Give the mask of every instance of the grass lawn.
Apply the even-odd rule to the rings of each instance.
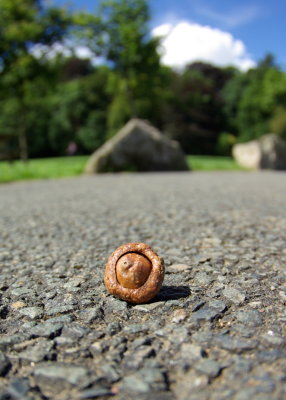
[[[25,163],[18,161],[12,163],[6,162],[0,162],[0,182],[6,182],[19,180],[36,179],[44,179],[64,177],[80,175],[89,156],[75,156],[73,157],[43,158],[44,159],[33,159]]]
[[[214,170],[245,170],[245,169],[239,166],[231,157],[217,156],[208,156],[192,155],[188,155],[187,158],[188,163],[192,170],[196,171],[197,170],[207,170],[205,171]]]
[[[25,164],[20,161],[16,161],[12,163],[6,162],[0,162],[0,182],[7,182],[19,180],[36,179],[44,179],[64,177],[80,175],[89,156],[74,156],[72,157],[46,158],[47,159],[33,159]],[[187,160],[193,171],[200,170],[242,170],[230,157],[202,156],[187,156]]]

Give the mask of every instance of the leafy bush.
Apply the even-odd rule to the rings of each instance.
[[[217,154],[219,155],[223,155],[227,156],[231,155],[231,150],[234,144],[236,143],[237,139],[233,134],[222,132],[219,136],[217,141],[216,150]]]

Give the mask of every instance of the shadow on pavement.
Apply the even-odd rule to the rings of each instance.
[[[156,297],[154,298],[153,302],[160,301],[176,300],[187,297],[190,295],[190,288],[187,286],[162,286],[161,290],[160,291]]]

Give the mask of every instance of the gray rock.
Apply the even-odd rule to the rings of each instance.
[[[105,312],[108,310],[109,310],[113,313],[114,312],[122,312],[127,310],[127,304],[126,302],[119,299],[113,297],[109,297],[106,302],[104,309],[104,313]]]
[[[137,349],[139,347],[143,346],[147,346],[151,345],[154,340],[152,337],[147,336],[143,336],[136,339],[132,342],[132,349]]]
[[[262,335],[262,339],[269,344],[270,344],[273,346],[281,346],[285,344],[285,339],[281,337],[277,334],[271,330],[270,330]]]
[[[198,393],[200,397],[198,398],[202,399],[202,390],[206,388],[209,382],[208,377],[192,370],[188,372],[188,373],[181,377],[180,381],[176,382],[173,388],[176,396],[175,399],[181,400],[198,399],[194,396]]]
[[[95,342],[90,346],[90,351],[94,358],[96,358],[103,353],[109,349],[109,345],[105,342],[97,342],[99,341]]]
[[[189,362],[189,366],[195,361],[201,360],[206,354],[205,353],[202,347],[195,344],[189,343],[183,343],[180,350],[178,358]]]
[[[166,389],[166,383],[164,375],[160,369],[156,368],[144,368],[128,376],[124,377],[120,385],[120,390],[124,392],[141,393],[153,392],[155,390],[162,390]]]
[[[86,323],[90,323],[96,320],[102,320],[103,318],[103,311],[101,307],[99,306],[97,307],[93,307],[82,310],[79,314],[79,318]]]
[[[45,340],[41,340],[38,342],[34,345],[35,346],[29,347],[25,350],[19,353],[18,357],[22,360],[29,362],[33,362],[35,363],[51,358],[51,351],[54,345],[55,344],[51,341]]]
[[[125,333],[130,334],[134,334],[147,332],[148,330],[148,326],[144,324],[129,324],[131,325],[126,325],[123,329]]]
[[[74,318],[72,315],[65,314],[67,315],[57,316],[59,317],[48,318],[45,322],[50,324],[54,324],[61,323],[63,324],[72,322]]]
[[[226,368],[224,372],[226,375],[226,379],[231,380],[229,381],[235,380],[239,381],[240,379],[250,373],[253,367],[253,361],[250,359],[244,358],[240,355],[233,355],[231,361],[232,365],[231,368]]]
[[[205,321],[210,321],[210,322],[219,317],[220,313],[219,311],[213,308],[206,306],[204,306],[204,307],[200,309],[192,314],[192,320],[196,322]]]
[[[121,324],[118,322],[113,322],[109,324],[108,323],[107,329],[107,333],[111,336],[115,335],[121,331]]]
[[[220,313],[222,313],[226,311],[227,310],[227,306],[223,301],[215,299],[212,300],[208,302],[208,304],[209,307],[215,309],[213,310],[217,310]]]
[[[119,370],[115,363],[105,363],[101,365],[100,365],[98,373],[101,379],[104,379],[111,383],[112,383],[116,382],[120,380],[120,375]]]
[[[248,326],[259,326],[262,324],[262,320],[261,315],[257,310],[251,310],[249,311],[237,311],[239,312],[235,313],[236,320]]]
[[[241,339],[227,335],[222,335],[214,338],[214,342],[223,349],[233,352],[240,353],[250,350],[251,350],[257,347],[258,343],[256,340],[242,339]]]
[[[62,314],[70,312],[74,310],[75,308],[75,306],[73,305],[57,305],[59,306],[54,306],[49,308],[45,310],[45,314],[49,316],[50,316],[54,315],[63,313]]]
[[[104,386],[98,385],[97,386],[92,388],[93,389],[89,389],[82,391],[80,395],[79,394],[79,399],[83,400],[88,399],[102,398],[104,396],[111,396],[114,394],[110,388]]]
[[[18,334],[14,334],[16,335],[4,335],[0,337],[0,349],[5,349],[15,344],[23,342],[26,338],[26,335]]]
[[[227,286],[222,292],[223,296],[235,304],[239,305],[243,303],[245,300],[245,294],[243,293],[239,290],[233,287]]]
[[[255,326],[253,325],[247,325],[242,323],[238,323],[236,324],[232,324],[231,329],[235,334],[244,338],[250,338],[257,335],[257,330]]]
[[[21,297],[32,296],[36,293],[31,289],[26,287],[18,287],[20,288],[15,288],[11,290],[11,295],[17,297]]]
[[[171,335],[167,332],[167,336],[171,342],[177,345],[177,344],[181,344],[188,341],[190,337],[190,333],[188,328],[184,326],[178,326],[173,329],[173,331]]]
[[[196,363],[194,363],[194,366],[195,370],[203,374],[208,376],[211,380],[212,379],[218,376],[221,370],[221,367],[219,363],[213,360],[207,359],[203,359]]]
[[[55,323],[48,322],[44,322],[44,323],[39,324],[32,328],[30,332],[32,337],[43,337],[52,338],[57,336],[60,334],[63,327],[63,324],[59,322]]]
[[[122,362],[121,361],[122,359],[124,354],[126,353],[127,347],[125,342],[125,338],[117,338],[120,339],[117,341],[111,341],[109,351],[106,359],[109,361],[116,363]],[[122,342],[121,339],[123,340]]]
[[[197,273],[194,279],[195,283],[195,284],[200,285],[208,285],[213,279],[205,272],[200,272],[198,273]]]
[[[44,393],[59,393],[66,389],[70,389],[72,387],[85,388],[89,383],[89,374],[87,369],[79,366],[67,364],[58,363],[54,362],[55,363],[46,363],[35,368],[33,372],[33,376],[36,384],[40,386]]]
[[[257,400],[257,388],[253,387],[250,387],[246,388],[241,388],[236,394],[233,398],[235,400],[244,400],[255,399]],[[269,400],[271,400],[270,398]]]
[[[85,168],[85,173],[92,173],[129,170],[144,171],[162,171],[189,170],[183,153],[178,143],[169,139],[148,123],[142,120],[136,119],[132,119],[111,139],[108,141],[90,157]]]
[[[142,346],[141,348],[137,348],[136,351],[132,351],[131,353],[127,354],[126,355],[122,365],[123,365],[124,368],[131,369],[135,370],[143,366],[143,363],[145,359],[155,356],[155,352],[153,348],[150,346]]]
[[[41,317],[43,313],[43,309],[40,307],[25,307],[18,310],[18,311],[20,314],[25,316],[32,320],[36,319]]]
[[[65,326],[62,331],[61,333],[63,337],[64,336],[71,338],[79,339],[85,336],[89,333],[89,329],[81,325],[77,324],[71,324],[73,325]]]
[[[149,313],[147,312],[151,312],[156,309],[163,306],[165,303],[166,302],[158,301],[160,302],[156,302],[147,304],[140,304],[133,307],[133,310],[144,312]]]
[[[81,278],[71,278],[73,279],[69,279],[69,281],[64,284],[64,288],[70,289],[72,288],[76,288],[80,286],[81,286],[81,284],[85,281]]]
[[[166,274],[171,273],[175,273],[173,274],[185,272],[191,270],[192,268],[192,266],[184,264],[172,264],[166,268]]]
[[[258,169],[263,169],[286,170],[286,145],[282,138],[277,135],[273,134],[268,134],[261,137],[260,139],[241,144],[238,144],[233,147],[233,156],[238,163],[242,166],[247,168]]]
[[[56,337],[55,340],[54,340],[57,345],[57,347],[64,346],[70,346],[76,342],[76,339],[74,338],[63,336],[58,336],[60,337]]]
[[[31,328],[32,328],[37,325],[36,321],[27,321],[26,323],[25,321],[21,327],[21,331],[24,332],[29,332]]]
[[[25,397],[28,392],[30,388],[29,380],[26,378],[19,378],[12,381],[11,382],[9,386],[7,391],[12,398],[18,400],[22,399],[26,399],[26,397]]]
[[[151,387],[149,383],[144,381],[142,381],[141,376],[139,376],[135,372],[135,374],[125,377],[124,378],[121,383],[119,387],[122,392],[144,393],[150,392],[151,391]]]
[[[258,352],[256,354],[257,360],[258,360],[262,363],[272,363],[277,360],[286,358],[286,356],[285,352],[278,348],[278,349],[271,350]]]

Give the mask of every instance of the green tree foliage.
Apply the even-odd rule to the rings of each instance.
[[[72,56],[72,57],[62,60],[62,62],[59,69],[59,81],[64,82],[70,81],[76,79],[86,76],[92,73],[93,72],[93,68],[90,60],[88,59],[81,59],[75,56]]]
[[[215,148],[216,152],[218,155],[229,156],[231,155],[232,148],[234,144],[235,144],[237,140],[236,136],[227,132],[221,132],[218,137],[217,140]]]
[[[165,103],[164,114],[164,128],[169,134],[173,138],[179,141],[186,153],[209,154],[213,154],[218,136],[223,129],[224,124],[222,110],[222,100],[221,91],[231,74],[229,70],[225,69],[221,69],[205,63],[195,63],[188,66],[181,74],[173,72],[170,78],[170,93]]]
[[[91,74],[85,77],[60,84],[55,93],[50,100],[51,109],[54,110],[51,115],[48,136],[55,155],[65,154],[69,142],[75,142],[78,146],[80,150],[87,152],[93,151],[103,143],[105,139],[106,129],[106,120],[107,116],[106,111],[110,101],[110,97],[106,90],[109,72],[106,67],[99,67]]]
[[[108,127],[109,135],[111,135],[128,119],[135,116],[152,120],[154,117],[154,109],[158,102],[159,92],[158,88],[161,87],[162,80],[160,62],[159,56],[157,52],[158,40],[150,37],[148,24],[150,16],[147,2],[143,0],[110,0],[102,2],[100,9],[100,15],[102,23],[102,35],[99,35],[96,41],[96,45],[98,49],[98,53],[106,59],[109,63],[113,72],[110,77],[109,89],[113,98],[108,111]]]
[[[283,98],[286,94],[286,75],[277,69],[271,68],[261,71],[259,69],[252,71],[252,75],[250,78],[250,82],[244,92],[240,102],[237,116],[240,136],[240,140],[247,140],[258,137],[268,132],[269,128],[269,121],[278,105],[281,104],[281,100],[285,105]]]
[[[57,155],[65,155],[69,142],[76,142],[79,152],[91,152],[109,138],[130,118],[135,116],[148,120],[171,137],[178,140],[186,153],[201,154],[228,154],[234,142],[250,140],[270,131],[275,132],[286,138],[286,74],[276,65],[273,57],[269,54],[252,70],[244,72],[231,68],[220,68],[204,63],[194,63],[180,72],[162,66],[157,50],[160,40],[151,37],[149,27],[150,16],[147,0],[114,0],[102,1],[97,15],[82,13],[71,14],[64,9],[48,6],[46,0],[0,0],[0,145],[15,155],[15,148],[19,148],[21,158]],[[99,57],[104,66],[94,66],[94,59],[79,59],[71,49],[85,46],[94,57]],[[71,48],[70,52],[51,57],[51,50],[59,44]]]
[[[37,0],[0,0],[0,58],[1,72],[5,73],[11,66],[17,75],[22,75],[21,71],[18,67],[18,65],[27,67],[29,63],[29,53],[32,47],[39,44],[46,45],[50,45],[61,40],[69,25],[70,21],[63,9],[55,8],[49,8],[45,7],[43,1]],[[23,71],[23,77],[25,77],[27,71]]]
[[[284,102],[285,106],[278,106],[275,110],[273,116],[270,121],[269,125],[270,127],[270,131],[280,135],[280,136],[286,140],[286,102],[285,104]]]
[[[11,127],[16,134],[19,140],[20,156],[24,160],[28,158],[28,141],[27,134],[30,123],[30,117],[29,110],[33,114],[37,105],[35,93],[42,94],[40,88],[47,73],[51,77],[45,68],[46,64],[42,63],[40,59],[32,55],[33,48],[36,46],[50,46],[54,43],[60,41],[64,36],[70,23],[70,20],[63,10],[56,8],[46,8],[40,0],[0,0],[0,77],[1,81],[0,94],[0,100],[2,104],[6,103],[4,107],[7,111],[0,121],[2,122],[1,131],[7,131]]]
[[[29,148],[32,155],[37,148],[42,152],[42,147],[40,143],[44,144],[45,138],[40,137],[46,130],[42,130],[42,120],[48,120],[48,103],[45,99],[56,84],[58,76],[54,68],[46,57],[54,44],[65,43],[76,38],[81,41],[80,34],[93,27],[97,26],[97,19],[85,14],[71,15],[63,8],[51,7],[43,0],[0,0],[0,102],[6,111],[0,118],[0,127],[1,131],[18,137],[20,156],[24,161],[28,158]],[[41,122],[36,118],[37,113],[41,113]]]
[[[268,55],[257,67],[245,73],[238,73],[234,75],[233,79],[229,82],[224,91],[224,109],[227,121],[229,121],[230,127],[238,137],[240,141],[246,141],[257,138],[266,133],[272,128],[270,122],[281,107],[285,107],[286,103],[286,74],[279,69],[274,63],[273,57]]]
[[[231,132],[238,137],[239,129],[237,118],[239,103],[246,88],[249,83],[249,79],[247,74],[242,72],[238,70],[233,70],[233,74],[222,90],[222,96],[223,100],[222,109],[224,115],[225,125],[225,129]]]
[[[20,157],[25,161],[28,157],[28,149],[31,156],[36,155],[39,150],[42,154],[42,147],[47,146],[46,153],[49,154],[49,148],[45,143],[46,139],[43,136],[49,121],[48,112],[48,104],[46,100],[47,96],[52,90],[51,84],[55,78],[56,72],[51,65],[46,64],[42,67],[40,61],[31,55],[21,58],[21,62],[27,61],[27,65],[21,65],[21,74],[27,74],[24,79],[19,78],[16,70],[14,75],[13,67],[3,78],[0,93],[0,105],[1,109],[0,118],[0,132],[12,140],[14,147],[20,149]],[[13,140],[17,137],[18,144]],[[14,83],[7,83],[8,79]]]

